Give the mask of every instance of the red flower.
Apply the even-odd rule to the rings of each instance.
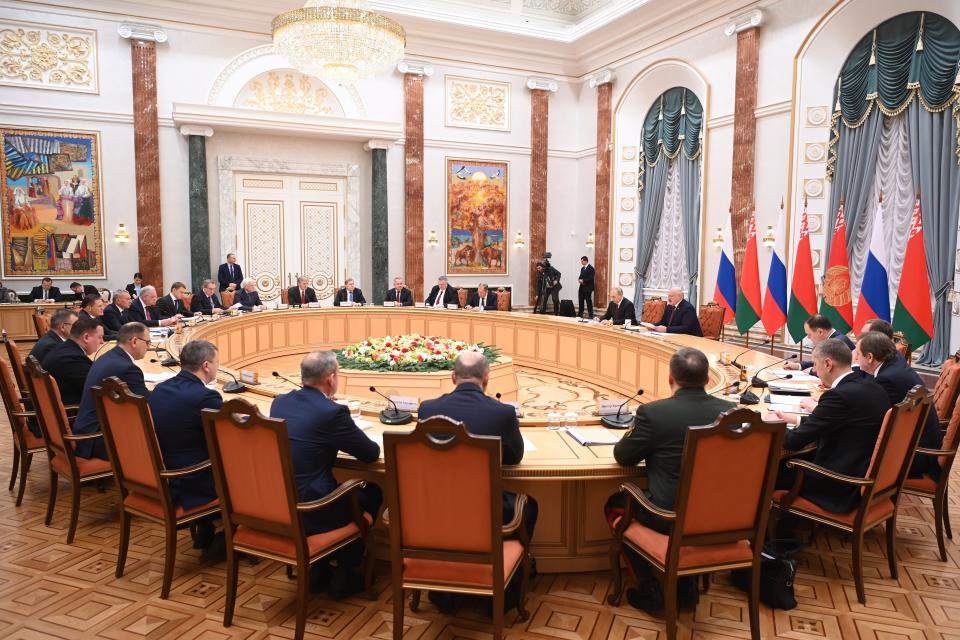
[[[418,361],[423,362],[424,360],[423,354],[419,354],[418,357]]]
[[[458,351],[462,350],[462,345],[457,345],[456,348],[457,352]]]
[[[377,353],[373,353],[370,358],[374,361],[379,361],[380,357],[381,356]]]
[[[405,347],[401,349],[402,354],[403,353],[405,353],[409,352],[409,349]]]

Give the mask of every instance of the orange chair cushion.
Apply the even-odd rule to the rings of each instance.
[[[36,436],[28,429],[24,427],[23,434],[25,439],[25,443],[28,449],[45,448],[45,443],[42,438]]]
[[[932,494],[936,492],[937,486],[937,482],[928,475],[924,474],[921,478],[907,478],[904,485],[904,489],[926,492]]]
[[[852,527],[857,512],[837,513],[828,511],[808,500],[798,496],[791,505],[790,509],[805,512],[820,517],[838,522]],[[888,518],[894,512],[894,505],[891,500],[887,499],[871,505],[864,524],[870,525]],[[773,495],[773,500],[778,503],[789,492],[785,490],[776,490]]]
[[[435,560],[404,558],[403,579],[412,582],[471,586],[492,588],[493,584],[493,566],[485,564]],[[517,540],[504,540],[503,548],[504,577],[510,576],[523,557],[523,545]]]
[[[753,554],[749,541],[745,540],[740,540],[733,543],[728,543],[698,546],[684,546],[680,548],[679,568],[683,569],[725,564],[737,562],[751,562]],[[625,538],[664,565],[670,536],[657,532],[645,526],[634,520],[624,532]]]
[[[257,530],[242,525],[237,527],[233,537],[235,544],[269,553],[291,558],[296,558],[296,548],[292,539],[288,537]],[[350,537],[360,533],[358,526],[353,521],[346,526],[326,532],[307,536],[308,554],[312,557],[320,553],[326,549]],[[373,518],[364,512],[364,517],[371,523]]]
[[[97,458],[89,458],[75,457],[76,464],[81,478],[106,473],[112,471],[110,461]],[[58,473],[63,476],[71,477],[71,470],[69,464],[65,457],[58,455],[51,460],[51,464]]]
[[[139,493],[130,493],[124,500],[124,506],[133,510],[142,512],[160,518],[164,518],[164,513],[162,505],[160,501]],[[175,510],[175,519],[179,519],[216,507],[219,503],[217,498],[205,504],[195,507],[189,510],[184,510],[182,506],[178,505]]]

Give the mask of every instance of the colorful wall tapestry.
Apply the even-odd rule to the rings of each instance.
[[[508,162],[500,162],[454,159],[446,159],[447,179],[447,272],[452,275],[471,274],[507,274],[507,253],[506,249],[507,227]]]
[[[2,128],[0,134],[3,157],[0,193],[2,208],[3,276],[35,279],[39,276],[63,277],[86,276],[105,276],[103,255],[102,216],[99,178],[98,133],[92,132],[26,130]]]

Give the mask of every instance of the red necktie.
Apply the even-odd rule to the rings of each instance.
[[[672,322],[677,310],[676,305],[671,313],[670,318],[667,324],[668,327],[672,325]]]
[[[146,305],[144,305],[145,319],[149,321],[149,320],[153,320],[152,319],[149,309]]]

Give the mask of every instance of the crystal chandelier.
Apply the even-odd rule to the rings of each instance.
[[[275,48],[300,72],[323,79],[342,82],[368,77],[387,71],[402,58],[405,44],[405,30],[398,22],[364,8],[365,0],[308,0],[304,6],[281,14],[274,18],[271,25]]]

